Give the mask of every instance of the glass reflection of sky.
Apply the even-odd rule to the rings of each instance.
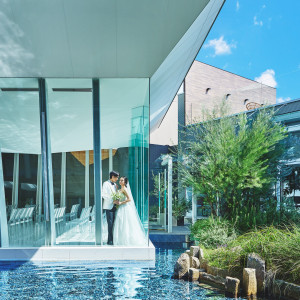
[[[221,294],[219,294],[214,291],[204,289],[194,283],[181,280],[176,280],[171,278],[175,261],[183,250],[158,250],[157,253],[155,267],[153,262],[119,261],[99,262],[89,261],[85,262],[45,263],[36,264],[28,263],[0,263],[0,299],[110,299],[219,299],[227,299]]]

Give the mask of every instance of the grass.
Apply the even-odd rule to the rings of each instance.
[[[237,238],[237,233],[235,228],[232,223],[224,219],[210,217],[207,219],[198,220],[192,227],[191,230],[191,238],[197,242],[202,246],[208,249],[213,249],[218,247],[227,245],[230,242]]]
[[[259,230],[255,230],[244,234],[229,242],[227,246],[218,248],[213,250],[209,249],[205,250],[205,254],[210,264],[210,265],[231,270],[231,271],[240,273],[246,265],[247,255],[251,253],[256,253],[262,257],[266,262],[267,270],[272,270],[276,275],[276,279],[280,279],[297,284],[300,284],[300,228],[296,226],[281,229],[271,226]]]

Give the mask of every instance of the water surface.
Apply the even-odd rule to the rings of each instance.
[[[221,300],[228,299],[218,292],[203,288],[194,283],[181,280],[171,279],[175,261],[183,250],[169,249],[158,249],[157,252],[155,265],[150,263],[144,262],[129,261],[101,262],[90,261],[82,262],[45,262],[36,264],[28,262],[24,263],[0,263],[0,299],[95,299],[210,299]]]

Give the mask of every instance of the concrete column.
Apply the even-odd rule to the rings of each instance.
[[[281,193],[281,186],[280,181],[277,181],[276,184],[276,191],[277,207],[278,212],[280,209]]]
[[[160,173],[158,173],[158,201],[159,211],[159,215],[158,217],[160,221],[161,210],[161,206],[160,208],[161,204],[161,198],[160,200],[161,196],[161,190],[160,177]]]
[[[62,152],[61,165],[61,194],[60,203],[60,207],[66,207],[66,152]]]
[[[85,208],[88,208],[89,206],[89,150],[85,151]]]
[[[194,191],[192,188],[192,224],[194,224],[197,220],[197,198],[195,194],[194,195]]]
[[[13,181],[12,198],[12,206],[13,208],[17,208],[18,206],[18,197],[19,179],[19,153],[15,153],[14,155],[14,159],[13,176]]]

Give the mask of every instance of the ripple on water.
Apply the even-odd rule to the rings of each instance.
[[[35,264],[27,262],[25,263],[0,263],[0,299],[91,299],[214,299],[219,300],[227,299],[223,295],[211,290],[205,289],[193,283],[181,280],[175,280],[171,278],[174,265],[182,250],[170,250],[159,249],[157,251],[155,267],[151,267],[146,263],[132,261],[120,262],[93,262],[89,261],[85,262],[49,263]]]

